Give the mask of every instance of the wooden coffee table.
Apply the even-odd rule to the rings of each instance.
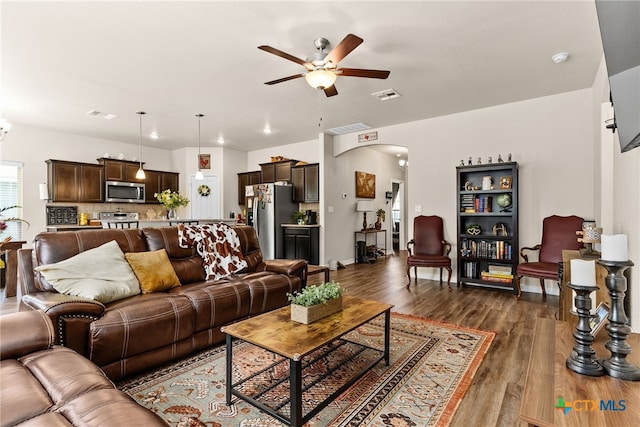
[[[342,311],[307,325],[290,321],[290,305],[222,328],[222,332],[226,333],[226,401],[229,406],[234,396],[246,401],[286,424],[296,427],[301,426],[324,408],[334,399],[382,360],[389,366],[390,311],[393,305],[348,296],[344,296]],[[351,378],[311,410],[304,414],[302,405],[303,395],[303,378],[305,365],[305,357],[338,340],[344,340],[344,335],[383,314],[385,315],[384,339],[384,349],[376,349],[360,343],[347,342],[351,345],[360,346],[364,349],[377,352],[375,357],[361,370],[352,374]],[[232,375],[233,359],[233,338],[242,340],[288,359],[289,365],[289,414],[284,414],[260,401],[258,396],[250,396],[238,390],[239,386],[249,379],[262,373],[269,368],[264,368],[253,374],[234,383]],[[282,360],[274,362],[270,367],[281,364]],[[328,347],[327,354],[331,352],[332,347]]]

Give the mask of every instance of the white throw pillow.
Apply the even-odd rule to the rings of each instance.
[[[110,302],[139,294],[140,290],[139,283],[117,242],[114,240],[93,249],[81,252],[77,255],[57,263],[39,266],[35,268],[59,293],[91,299],[104,303]]]

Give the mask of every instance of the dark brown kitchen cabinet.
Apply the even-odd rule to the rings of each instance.
[[[145,202],[149,203],[158,202],[157,197],[156,199],[155,194],[161,192],[162,177],[162,173],[158,171],[146,170],[144,184],[145,182]]]
[[[261,177],[261,171],[253,171],[249,172],[238,173],[238,205],[246,205],[245,188],[248,185],[260,184],[262,182]]]
[[[98,203],[104,201],[104,169],[102,165],[98,165],[56,160],[46,160],[48,169],[47,173],[48,177],[48,186],[50,201],[55,202],[89,202]]]
[[[161,191],[168,189],[176,192],[179,191],[179,174],[172,172],[161,172]]]
[[[159,203],[155,195],[167,189],[174,191],[179,191],[179,173],[151,170],[145,170],[145,202],[150,203]]]
[[[319,202],[319,164],[315,163],[313,164],[309,164],[297,166],[291,168],[291,180],[293,187],[293,200],[297,202],[314,203]]]
[[[314,226],[283,226],[284,240],[284,259],[302,259],[307,260],[311,265],[319,265],[319,228]]]
[[[135,182],[142,182],[142,180],[135,178],[141,163],[132,161],[109,159],[97,159],[103,165],[104,169],[105,180],[110,181]]]
[[[292,166],[298,162],[295,160],[285,160],[283,161],[272,162],[260,164],[261,168],[262,182],[265,183],[271,183],[281,181],[291,182],[291,174]]]

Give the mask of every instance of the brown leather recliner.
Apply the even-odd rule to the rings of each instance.
[[[448,273],[447,283],[449,291],[451,291],[450,281],[452,272],[451,264],[451,260],[448,256],[451,250],[451,245],[444,238],[444,230],[442,217],[436,216],[427,216],[421,215],[414,218],[414,238],[407,243],[407,250],[409,251],[406,270],[409,280],[407,287],[408,289],[411,283],[410,270],[413,266],[417,282],[417,267],[434,267],[440,269],[440,282],[442,285],[442,277],[443,269],[447,269]]]
[[[574,215],[570,216],[560,216],[555,215],[544,218],[543,222],[542,239],[541,243],[533,247],[522,247],[520,250],[520,256],[524,259],[524,263],[519,263],[517,268],[516,279],[517,298],[519,299],[521,295],[520,280],[523,276],[531,277],[539,279],[543,297],[546,297],[546,291],[544,281],[545,279],[554,280],[558,280],[559,263],[562,262],[562,250],[579,250],[583,246],[581,242],[578,242],[576,232],[582,230],[583,218]],[[539,251],[539,260],[534,262],[529,262],[527,251]]]
[[[166,426],[165,422],[157,415],[136,403],[130,396],[118,390],[98,367],[82,356],[70,349],[54,345],[54,326],[48,316],[39,310],[7,314],[0,316],[0,408],[0,426],[106,426]]]

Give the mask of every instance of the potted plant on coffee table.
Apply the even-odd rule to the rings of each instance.
[[[308,324],[342,310],[342,295],[345,291],[335,280],[318,285],[311,285],[304,288],[301,292],[287,293],[288,300],[291,302],[291,320],[299,323]]]

